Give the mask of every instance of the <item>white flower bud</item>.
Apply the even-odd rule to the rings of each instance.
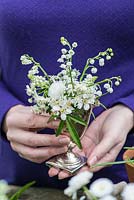
[[[72,66],[72,62],[67,62],[66,65],[70,67]]]
[[[66,54],[66,59],[70,59],[71,57],[71,55],[70,54]]]
[[[63,113],[61,115],[61,120],[65,121],[66,119],[66,115],[67,114]]]
[[[93,67],[91,70],[91,71],[93,74],[97,73],[97,68]]]
[[[60,67],[61,68],[65,69],[66,67],[66,65],[65,64],[61,64]]]
[[[90,59],[89,62],[89,63],[93,65],[95,62],[95,60],[94,59]]]
[[[67,52],[67,50],[65,49],[61,49],[62,54],[66,54]]]
[[[109,83],[105,83],[107,84],[104,84],[104,88],[107,89],[111,87]]]
[[[61,55],[62,60],[63,59],[66,59],[66,55]]]
[[[106,60],[110,60],[111,58],[111,56],[107,55],[106,58]]]
[[[56,61],[60,63],[64,62],[63,58],[60,58]]]
[[[104,60],[105,62],[104,58],[100,58],[102,59],[99,59],[99,64],[100,66],[104,66]]]
[[[20,59],[22,64],[25,65],[32,64],[32,62],[28,55],[26,54],[24,55],[22,55]]]
[[[75,48],[78,46],[77,42],[73,42],[72,47]]]
[[[100,91],[97,91],[96,93],[99,97],[102,96],[102,91],[98,90]]]
[[[109,88],[108,87],[107,92],[112,93],[113,93],[113,88]]]
[[[117,80],[115,83],[116,86],[119,86],[120,84],[119,80],[118,82]]]
[[[71,49],[72,50],[68,50],[70,51],[68,52],[71,56],[75,54],[75,52]]]
[[[89,104],[85,104],[84,106],[84,110],[89,110],[90,107]]]

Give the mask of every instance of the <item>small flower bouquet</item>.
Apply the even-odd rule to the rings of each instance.
[[[77,45],[76,41],[70,44],[68,40],[61,36],[61,44],[65,47],[61,49],[61,57],[57,60],[60,65],[61,70],[58,74],[54,75],[49,75],[46,71],[40,64],[27,54],[21,56],[21,61],[23,65],[27,65],[32,64],[32,66],[28,73],[28,77],[30,80],[30,84],[26,86],[26,92],[29,97],[28,101],[34,104],[33,109],[36,114],[42,114],[49,113],[51,120],[59,119],[60,121],[59,126],[56,131],[56,136],[60,135],[64,130],[68,131],[73,142],[80,148],[82,147],[80,140],[81,133],[79,133],[80,128],[76,128],[82,126],[87,127],[89,120],[90,114],[93,114],[92,109],[97,106],[103,106],[100,100],[101,97],[109,93],[113,93],[113,87],[114,83],[117,87],[121,81],[121,76],[115,77],[107,78],[101,81],[97,81],[98,77],[93,74],[97,74],[97,66],[103,67],[105,63],[105,60],[110,60],[113,56],[113,50],[110,48],[103,52],[101,52],[96,56],[87,60],[82,72],[72,67],[73,65],[72,60],[75,53],[75,49]],[[88,120],[84,117],[87,116]]]
[[[134,187],[134,183],[131,183],[127,184],[127,183],[123,181],[119,183],[115,184],[113,184],[111,180],[107,178],[100,178],[96,180],[90,184],[90,188],[85,185],[89,184],[94,174],[88,171],[84,171],[71,178],[68,183],[68,187],[64,190],[64,194],[72,198],[72,200],[115,200],[119,199],[122,200],[134,200],[134,194],[133,196]],[[81,192],[78,191],[81,190]]]

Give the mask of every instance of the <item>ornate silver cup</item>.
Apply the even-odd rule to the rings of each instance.
[[[51,167],[59,168],[67,171],[71,173],[73,173],[79,169],[86,164],[87,158],[83,156],[77,154],[73,152],[73,148],[77,145],[71,141],[68,147],[68,151],[65,153],[54,157],[47,161],[46,164]],[[80,138],[81,140],[84,135],[87,129],[87,126],[86,127],[82,125],[78,124],[77,123],[75,127],[77,131]],[[83,111],[81,116],[84,121],[87,122],[87,125],[89,124],[91,114],[92,110],[92,108],[88,111]]]

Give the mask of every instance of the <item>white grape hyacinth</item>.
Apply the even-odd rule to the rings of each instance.
[[[134,200],[134,183],[130,183],[126,185],[122,193],[122,199],[125,200]]]
[[[93,173],[87,171],[83,171],[85,172],[82,172],[71,178],[68,184],[70,186],[64,190],[64,194],[68,196],[72,196],[73,194],[74,193],[78,190],[82,188],[84,186],[88,184],[93,176]]]
[[[111,180],[110,180],[106,178],[101,178],[99,179],[98,179],[91,184],[90,189],[91,193],[97,197],[101,198],[107,195],[110,195],[113,191],[113,186],[114,186]]]
[[[65,90],[65,86],[62,81],[55,81],[55,82],[51,84],[49,89],[48,92],[48,96],[52,98],[53,99],[58,99],[62,96],[63,96]]]

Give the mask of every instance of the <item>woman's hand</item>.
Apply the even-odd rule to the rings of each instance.
[[[83,150],[83,152],[81,152],[77,149],[76,151],[80,154],[84,154],[88,158],[87,163],[88,167],[85,167],[80,170],[88,169],[89,171],[89,167],[97,163],[110,162],[114,161],[125,143],[128,132],[132,129],[133,125],[133,113],[130,109],[123,105],[117,105],[105,111],[101,114],[92,122],[82,140]],[[69,175],[67,172],[63,171],[59,171],[58,169],[52,168],[49,171],[49,176],[53,176],[58,174],[59,178],[62,179],[68,177]],[[95,172],[103,168],[103,166],[100,167],[90,168],[90,172],[91,171]]]
[[[48,123],[49,115],[43,116],[34,114],[31,110],[31,107],[26,107],[21,105],[17,105],[17,106],[12,107],[7,113],[4,120],[3,129],[6,134],[12,148],[15,151],[22,157],[33,162],[40,163],[44,162],[45,161],[53,156],[63,153],[67,151],[67,145],[68,145],[70,141],[68,137],[67,136],[63,136],[55,137],[55,135],[47,134],[37,134],[37,131],[44,128],[49,128],[54,129],[58,127],[59,122],[57,121],[52,121]]]

